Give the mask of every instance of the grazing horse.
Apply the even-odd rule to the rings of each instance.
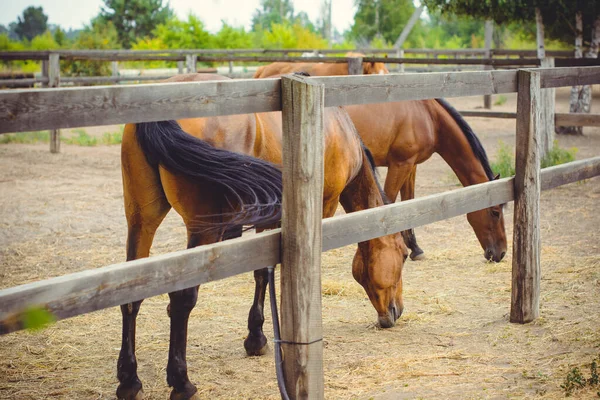
[[[282,62],[276,62],[271,64],[259,67],[255,73],[253,78],[263,78],[300,71],[308,73],[309,75],[322,76],[348,75],[348,63],[304,63]],[[376,62],[363,62],[363,74],[388,74],[389,72],[384,63]],[[365,55],[358,53],[347,53],[346,57],[361,57]]]
[[[187,229],[187,248],[208,244],[240,235],[242,225],[275,224],[279,221],[282,187],[280,166],[282,161],[282,124],[280,112],[265,113],[133,124],[125,125],[122,144],[122,165],[125,211],[128,226],[127,245],[127,261],[148,256],[155,232],[170,209],[174,208],[182,217]],[[339,201],[348,213],[384,205],[384,194],[375,177],[373,164],[347,114],[340,107],[325,110],[324,120],[325,142],[324,160],[325,168],[323,202],[323,217],[332,217]],[[399,233],[359,243],[352,265],[353,276],[363,286],[378,314],[379,323],[384,327],[391,327],[402,312],[402,267],[408,252]],[[189,314],[197,302],[198,286],[168,294],[171,300],[167,311],[171,321],[169,354],[167,368],[167,383],[173,388],[170,399],[180,400],[193,398],[198,389],[188,380],[186,358],[187,329]],[[119,399],[135,399],[141,396],[142,384],[138,377],[135,350],[136,317],[142,302],[138,301],[121,306],[123,322],[122,344],[117,367],[119,386],[116,393]],[[261,353],[267,342],[262,331],[262,315],[267,276],[266,269],[254,272],[257,290],[248,322],[250,333],[245,342],[246,351],[251,354]],[[228,79],[217,75],[191,74],[172,77],[168,82],[219,80]]]
[[[377,166],[387,166],[388,170],[384,190],[389,199],[394,201],[400,191],[402,200],[414,199],[416,166],[430,158],[434,152],[438,153],[452,169],[463,186],[473,185],[490,181],[499,178],[493,174],[485,150],[476,135],[461,115],[443,99],[408,101],[378,104],[357,105],[344,107],[350,116],[365,144],[371,152]],[[484,250],[484,258],[497,262],[501,261],[507,251],[507,245],[502,206],[494,206],[489,208],[473,212],[467,214],[467,218]],[[406,245],[412,250],[410,258],[418,258],[424,253],[417,244],[413,229],[404,233]]]
[[[394,202],[400,192],[402,201],[413,199],[416,179],[416,165],[428,160],[435,151],[448,163],[464,186],[486,182],[498,178],[493,176],[484,148],[471,128],[461,115],[443,99],[435,100],[409,101],[390,103],[358,105],[345,107],[362,139],[373,155],[377,166],[388,166],[388,172],[384,189],[388,198]],[[507,246],[502,206],[496,206],[467,214],[468,219],[484,251],[485,258],[497,262],[502,260],[506,252]],[[414,229],[403,232],[406,244],[411,250],[410,259],[417,260],[423,258],[424,253],[417,243]],[[254,77],[267,78],[278,73],[279,64],[288,63],[274,63],[265,67],[260,75]],[[318,70],[312,69],[312,75],[321,75]],[[304,70],[299,67],[292,70],[299,71]]]

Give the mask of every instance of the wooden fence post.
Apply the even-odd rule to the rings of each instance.
[[[541,111],[541,124],[540,128],[541,132],[541,138],[540,149],[542,158],[546,156],[553,147],[555,135],[555,88],[541,89],[540,105]],[[543,59],[542,58],[540,66],[542,68],[554,68],[555,62],[553,57],[547,57]]]
[[[52,88],[59,87],[60,83],[60,63],[59,54],[55,53],[51,53],[49,56],[48,65],[48,71],[47,75],[49,80],[48,83],[48,87]],[[60,129],[50,129],[50,138],[49,147],[51,153],[60,153]]]
[[[402,49],[397,49],[396,52],[396,57],[399,58],[404,58],[404,50]],[[404,63],[399,63],[398,66],[398,72],[400,73],[404,73],[405,71],[405,67]]]
[[[540,195],[540,132],[541,126],[540,91],[540,72],[532,70],[518,70],[518,94],[516,136],[516,173],[514,183],[515,204],[514,209],[513,255],[512,278],[512,288],[510,322],[523,323],[531,322],[539,316],[540,279],[540,215],[539,211]]]
[[[285,385],[291,399],[323,399],[324,393],[322,326],[321,306],[321,262],[322,240],[321,233],[323,181],[324,177],[323,164],[324,147],[323,124],[324,102],[324,86],[313,84],[303,77],[290,75],[282,77],[283,143],[283,201],[282,224],[281,310],[282,333],[284,360]]]
[[[177,61],[178,74],[184,74],[184,61]]]
[[[233,77],[234,68],[233,67],[233,61],[229,60],[228,65],[229,67],[229,71],[230,77]],[[230,57],[233,57],[233,53],[228,53],[229,58]]]
[[[348,75],[362,75],[363,73],[363,58],[361,57],[349,57],[347,58],[348,66]]]
[[[190,54],[186,55],[186,62],[188,73],[196,73],[197,71],[196,64],[197,66],[197,55],[195,54]]]
[[[492,55],[491,51],[493,35],[493,20],[486,20],[485,23],[485,56],[484,54],[485,59],[490,60],[492,59]],[[492,109],[492,95],[484,95],[484,109]],[[491,70],[493,69],[492,65],[484,65],[484,70]]]
[[[117,61],[112,61],[111,64],[112,76],[114,77],[118,77],[119,75],[119,62]],[[115,83],[118,83],[118,81],[115,81]]]

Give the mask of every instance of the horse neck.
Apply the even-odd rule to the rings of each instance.
[[[377,183],[375,174],[373,172],[365,155],[363,155],[363,163],[357,175],[345,188],[340,197],[340,202],[347,213],[355,212],[377,207],[381,206],[385,204],[381,188]],[[364,242],[360,242],[359,245],[365,254],[373,246],[384,247],[392,244],[392,240],[391,236],[385,236]]]
[[[437,118],[438,123],[436,152],[441,156],[452,169],[463,186],[467,186],[482,183],[490,181],[489,180],[481,161],[476,155],[463,131],[451,115],[444,109],[438,105],[438,114]]]

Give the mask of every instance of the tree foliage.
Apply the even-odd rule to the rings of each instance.
[[[112,22],[104,22],[100,20],[96,20],[89,26],[85,27],[73,44],[72,49],[116,49],[120,48],[118,33]],[[111,75],[110,63],[98,61],[66,61],[61,64],[61,70],[71,75],[94,76]]]
[[[164,0],[103,0],[104,4],[98,17],[101,22],[111,22],[115,28],[118,34],[119,43],[125,48],[129,48],[137,39],[152,35],[152,31],[159,25],[165,23],[173,17],[173,12],[168,5],[163,5]]]
[[[23,11],[23,17],[19,16],[16,23],[15,30],[16,33],[21,40],[31,40],[36,36],[43,34],[48,28],[47,22],[48,18],[44,13],[43,8],[30,6]]]
[[[294,8],[291,0],[261,0],[260,8],[256,9],[253,16],[252,21],[253,30],[256,31],[268,29],[274,24],[281,24],[287,21],[293,20],[294,16]]]
[[[356,40],[364,42],[370,42],[378,36],[382,37],[384,41],[394,43],[415,10],[415,6],[411,0],[357,0],[356,4],[358,8],[354,18],[354,23],[350,31],[350,38]],[[411,34],[411,36],[415,37],[420,28],[416,25]]]
[[[583,11],[584,21],[584,37],[591,37],[591,32],[593,21],[600,12],[600,2],[596,0],[423,0],[430,10],[438,11],[445,15],[469,16],[483,20],[490,19],[499,24],[508,24],[513,23],[532,36],[535,28],[535,9],[540,8],[545,28],[545,33],[547,37],[569,43],[573,43],[575,34],[575,15],[578,10]]]

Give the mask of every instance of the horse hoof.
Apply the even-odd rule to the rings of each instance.
[[[266,336],[262,335],[259,337],[254,336],[250,333],[244,342],[244,347],[248,356],[261,356],[267,353],[268,347]]]
[[[424,260],[426,257],[423,251],[424,250],[419,249],[415,251],[412,251],[410,255],[411,260],[416,261]]]
[[[142,385],[138,378],[133,383],[123,384],[119,385],[116,393],[117,399],[122,400],[143,400],[143,396]]]
[[[182,391],[177,391],[173,389],[170,395],[170,400],[197,400],[200,398],[197,393],[197,388],[193,384],[188,381],[185,385]]]

